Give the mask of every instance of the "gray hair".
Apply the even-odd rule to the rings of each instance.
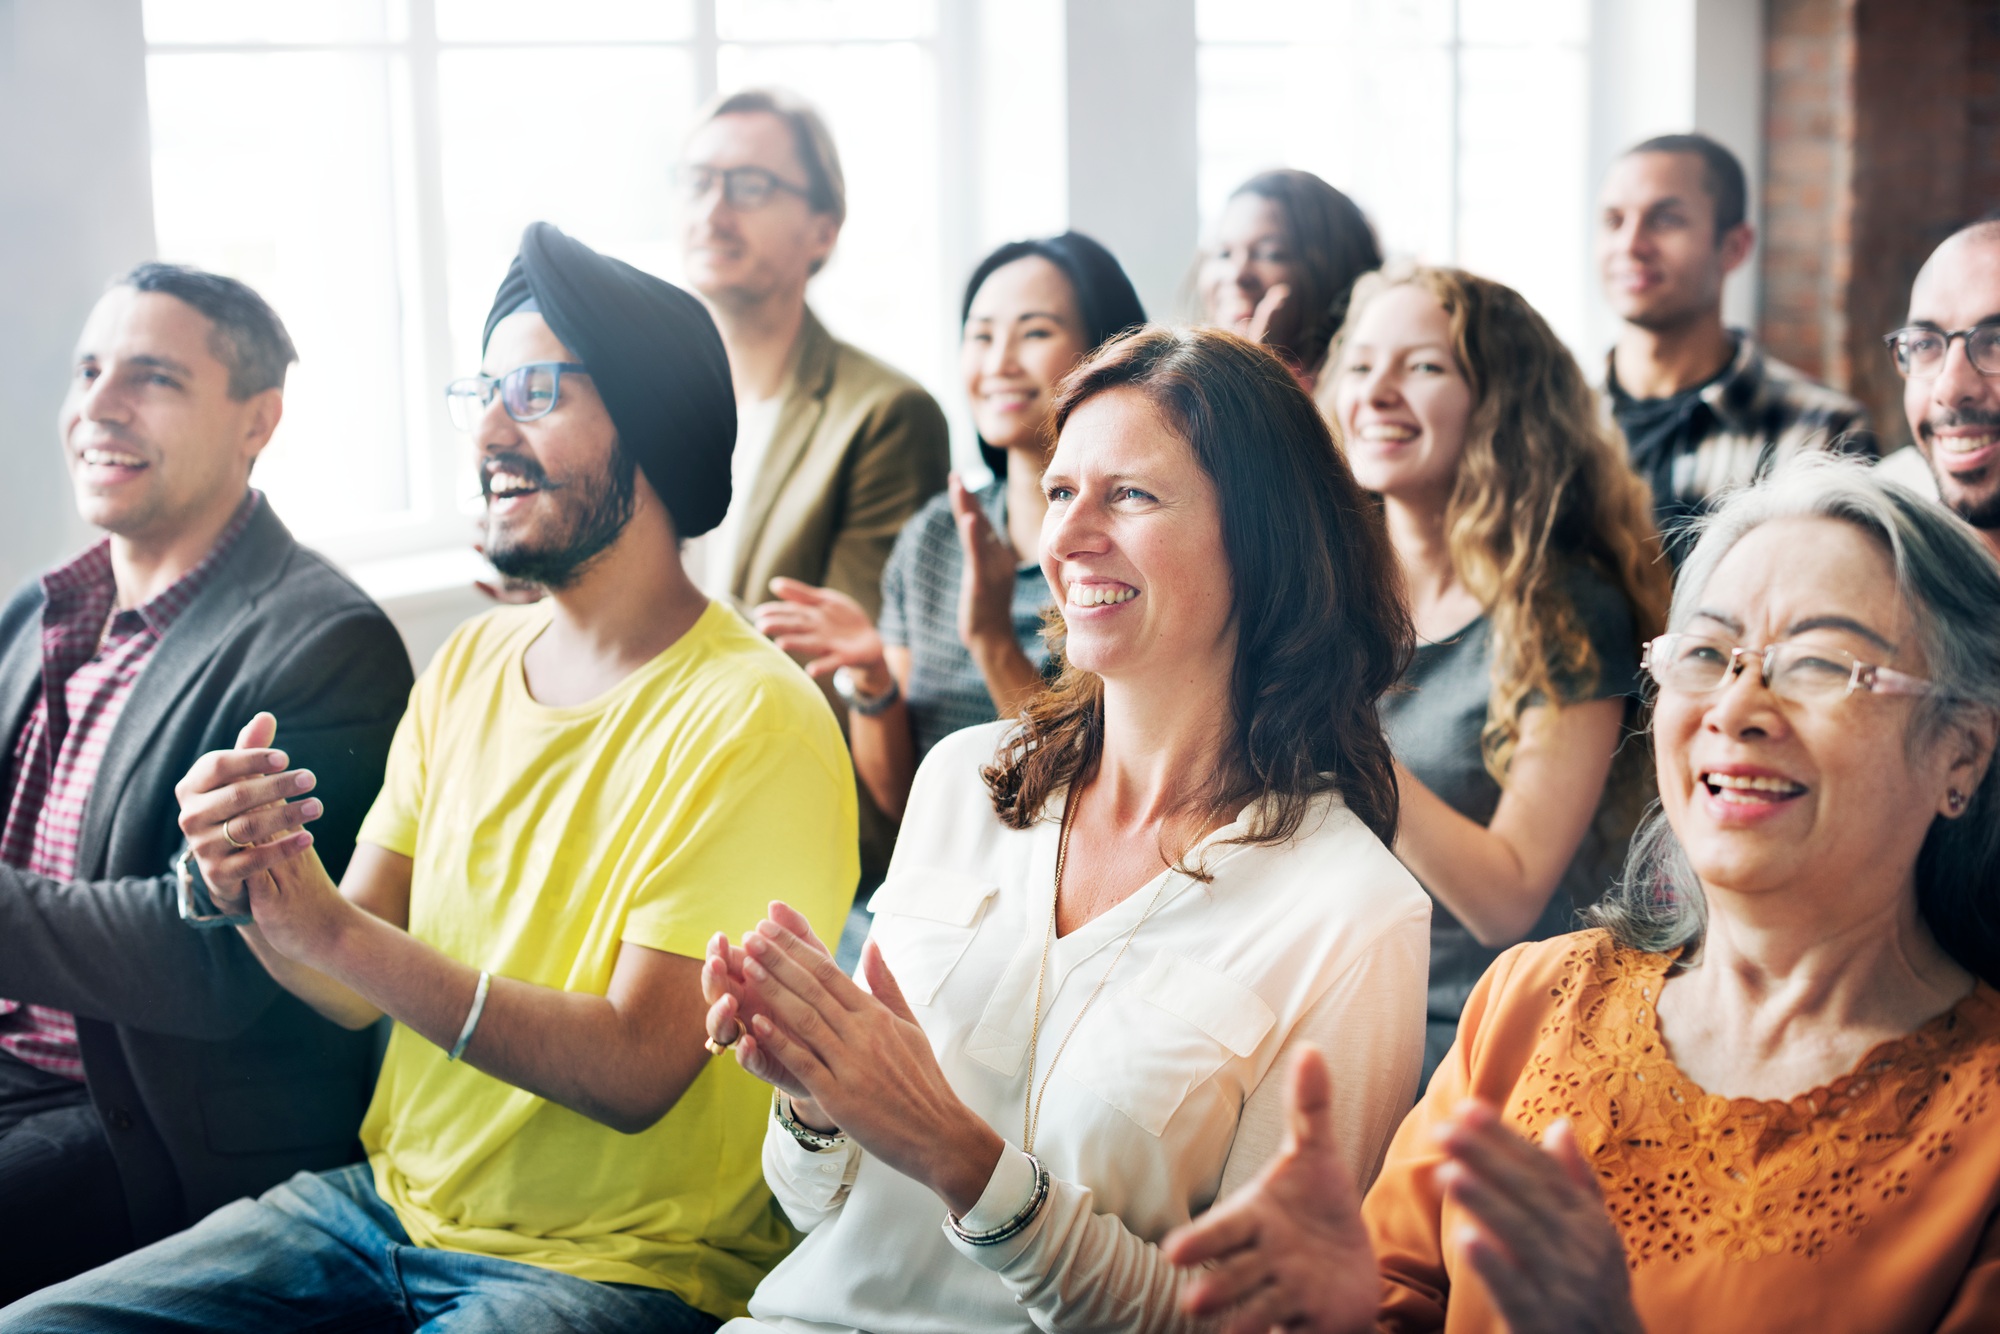
[[[1932,744],[1953,728],[2000,719],[2000,568],[1969,525],[1942,506],[1878,475],[1862,461],[1815,454],[1788,461],[1760,484],[1731,493],[1699,525],[1700,538],[1679,573],[1667,624],[1675,630],[1691,619],[1716,567],[1735,545],[1758,526],[1783,518],[1828,518],[1851,524],[1876,540],[1890,555],[1900,596],[1910,608],[1935,694],[1924,696],[1915,712],[1909,742],[1912,751]],[[1919,854],[1916,875],[1919,912],[1943,949],[1988,983],[2000,982],[2000,765],[1990,764],[1959,819],[1935,818]],[[1707,913],[1701,886],[1677,838],[1657,804],[1633,838],[1621,881],[1586,917],[1629,947],[1657,953],[1685,945],[1691,959],[1703,939]]]

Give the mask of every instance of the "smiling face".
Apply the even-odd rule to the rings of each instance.
[[[1207,324],[1247,337],[1255,310],[1272,287],[1286,284],[1296,293],[1300,282],[1299,268],[1280,207],[1274,200],[1250,192],[1233,196],[1223,209],[1203,258],[1196,284]],[[1266,334],[1265,342],[1290,347],[1300,325],[1300,313],[1294,304],[1281,308]]]
[[[1715,200],[1710,194],[1699,155],[1681,152],[1635,152],[1614,162],[1600,193],[1597,255],[1604,294],[1613,311],[1624,321],[1652,331],[1669,331],[1699,320],[1718,319],[1725,277],[1747,257],[1753,237],[1748,225],[1739,225],[1719,238],[1715,231]]]
[[[1968,361],[1964,340],[1955,338],[1937,375],[1905,380],[1905,409],[1913,436],[1932,467],[1943,501],[1977,528],[2000,531],[2000,375],[1984,375]],[[1948,332],[1968,329],[1979,323],[2000,320],[2000,227],[1966,232],[1944,243],[1925,265],[1913,287],[1908,323]]]
[[[71,382],[60,416],[60,429],[78,511],[87,522],[130,541],[162,544],[241,501],[254,462],[282,413],[282,391],[273,388],[239,401],[229,396],[230,369],[215,353],[211,320],[175,296],[118,286],[95,306],[77,346]]]
[[[1915,750],[1907,744],[1916,702],[1912,697],[1860,691],[1811,706],[1780,699],[1761,685],[1755,663],[1714,691],[1696,694],[1661,689],[1653,722],[1661,805],[1697,876],[1709,888],[1754,895],[1795,888],[1808,893],[1844,883],[1911,889],[1918,850],[1954,784],[1970,790],[1972,776],[1953,769],[1956,747],[1947,739]],[[1678,629],[1754,649],[1785,639],[1843,650],[1861,661],[1922,677],[1926,667],[1887,552],[1852,524],[1820,517],[1766,521],[1739,540],[1717,565],[1700,596],[1697,613]]]
[[[1450,497],[1464,448],[1467,424],[1473,408],[1473,391],[1456,361],[1448,315],[1436,297],[1421,287],[1405,283],[1381,290],[1357,316],[1341,349],[1335,388],[1335,408],[1348,462],[1362,488],[1423,508],[1442,507]]]
[[[565,372],[554,409],[533,421],[517,422],[508,416],[497,392],[479,422],[476,435],[482,490],[486,497],[483,549],[489,561],[503,574],[560,589],[569,585],[622,534],[634,511],[636,488],[644,485],[629,455],[616,447],[617,432],[588,374]],[[538,313],[515,313],[495,326],[481,370],[496,377],[528,362],[571,362],[577,360]]]
[[[719,182],[701,197],[684,205],[683,240],[686,278],[702,296],[725,307],[751,307],[795,292],[801,301],[808,279],[830,255],[840,228],[831,215],[813,212],[804,194],[810,183],[791,128],[783,118],[765,111],[719,115],[698,128],[688,143],[685,164],[718,172],[745,167],[761,168],[793,189],[775,189],[768,201],[753,209],[739,209],[729,203]]]
[[[1185,443],[1141,391],[1123,386],[1089,398],[1069,415],[1042,482],[1050,503],[1042,531],[1042,569],[1059,602],[1067,630],[1066,658],[1109,683],[1145,683],[1172,688],[1227,689],[1236,639],[1230,571],[1216,486]]]
[[[1089,351],[1073,287],[1059,266],[1040,256],[1029,256],[997,268],[982,282],[970,306],[961,345],[961,367],[976,429],[985,441],[1000,449],[1042,449],[1055,385]]]

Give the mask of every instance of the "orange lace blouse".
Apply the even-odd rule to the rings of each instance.
[[[1504,1327],[1452,1237],[1460,1224],[1431,1181],[1440,1160],[1431,1129],[1467,1095],[1488,1099],[1530,1139],[1563,1115],[1571,1117],[1625,1243],[1637,1308],[1649,1331],[1967,1332],[2000,1330],[2000,995],[1983,983],[1952,1009],[1907,1036],[1875,1047],[1846,1077],[1784,1102],[1711,1097],[1674,1066],[1657,1029],[1654,1005],[1671,958],[1621,949],[1602,931],[1517,946],[1495,962],[1470,996],[1455,1046],[1396,1137],[1363,1209],[1386,1280],[1381,1325],[1386,1330],[1498,1331]]]

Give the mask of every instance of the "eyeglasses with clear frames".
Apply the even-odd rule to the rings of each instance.
[[[733,208],[745,211],[760,209],[772,201],[779,192],[789,193],[810,201],[811,190],[785,180],[767,169],[751,166],[724,169],[700,165],[681,165],[674,172],[675,184],[684,202],[692,203],[704,198],[720,183],[725,201]]]
[[[1985,375],[2000,375],[2000,322],[1979,324],[1968,329],[1950,332],[1923,326],[1908,326],[1884,336],[1884,342],[1891,350],[1900,373],[1906,378],[1928,379],[1938,375],[1947,358],[1951,341],[1964,339],[1968,359],[1976,370]]]
[[[533,362],[518,366],[498,377],[480,375],[452,380],[444,387],[453,424],[461,431],[473,432],[497,392],[509,417],[518,423],[535,420],[550,414],[559,403],[562,374],[588,374],[586,364],[573,362]]]
[[[1670,633],[1653,639],[1644,646],[1641,665],[1662,688],[1685,694],[1704,694],[1718,689],[1755,662],[1761,683],[1780,698],[1803,704],[1821,704],[1861,691],[1884,694],[1920,696],[1936,693],[1936,685],[1925,679],[1859,660],[1841,649],[1793,640],[1778,641],[1758,649],[1736,646],[1711,637],[1685,633]]]

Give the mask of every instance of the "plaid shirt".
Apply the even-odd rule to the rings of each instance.
[[[206,557],[173,585],[139,608],[118,611],[108,538],[97,543],[74,560],[43,575],[42,689],[12,749],[11,794],[0,836],[0,863],[54,880],[75,878],[81,827],[88,799],[109,739],[134,686],[170,625],[184,612],[252,518],[261,496],[250,490]],[[0,1049],[36,1068],[78,1080],[84,1078],[73,1015],[57,1009],[0,999]]]
[[[1860,403],[1807,377],[1804,373],[1764,354],[1754,338],[1742,330],[1732,330],[1738,348],[1731,365],[1692,396],[1684,416],[1666,447],[1644,457],[1636,450],[1631,459],[1634,469],[1651,483],[1663,533],[1680,521],[1702,513],[1722,492],[1756,482],[1784,459],[1808,449],[1875,457],[1879,449]],[[1633,403],[1618,386],[1613,362],[1607,357],[1602,406],[1608,425],[1615,425],[1620,405]]]

